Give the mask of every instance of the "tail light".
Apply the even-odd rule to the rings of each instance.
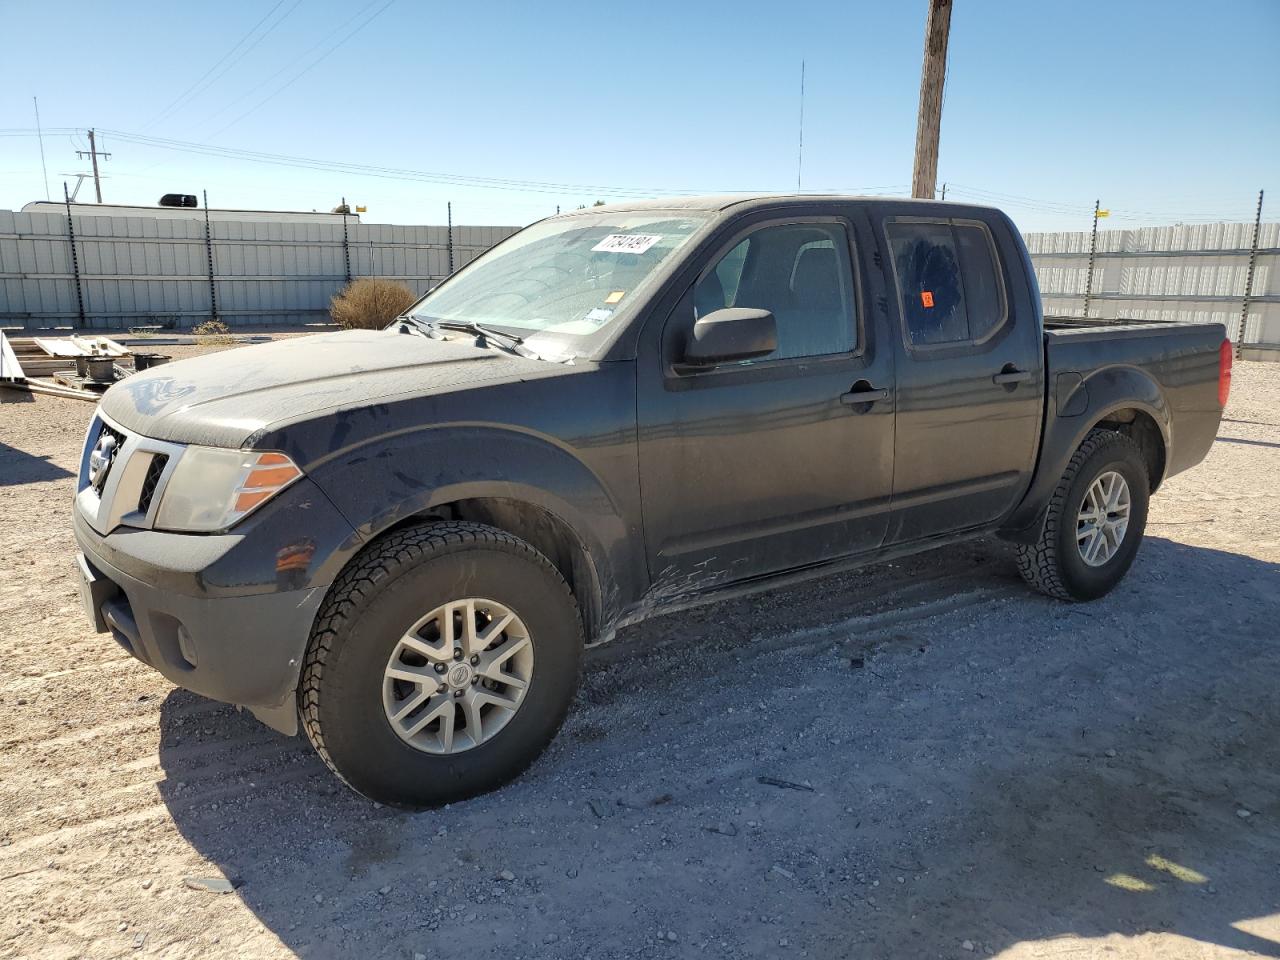
[[[1233,346],[1229,339],[1224,339],[1220,345],[1219,354],[1219,369],[1218,398],[1219,406],[1225,408],[1229,395],[1231,383],[1233,360]]]

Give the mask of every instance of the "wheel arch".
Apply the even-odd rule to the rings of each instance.
[[[607,574],[602,574],[601,565],[608,562],[596,558],[572,525],[554,510],[528,499],[489,495],[471,495],[442,500],[416,514],[407,516],[380,536],[405,526],[426,521],[460,520],[481,523],[502,530],[527,542],[547,558],[564,578],[579,605],[585,632],[589,640],[597,636],[608,619],[603,586]]]
[[[1026,495],[996,532],[1004,539],[1026,544],[1037,539],[1050,497],[1071,458],[1094,429],[1109,429],[1127,435],[1141,448],[1148,470],[1151,493],[1158,489],[1167,471],[1172,440],[1170,429],[1171,416],[1163,389],[1148,373],[1134,366],[1107,366],[1083,378],[1073,374],[1059,374],[1059,386],[1068,379],[1071,387],[1050,395],[1040,459]]]
[[[426,520],[463,520],[483,523],[523,539],[544,554],[563,575],[580,607],[589,639],[607,635],[622,610],[648,588],[639,522],[631,508],[627,490],[601,476],[578,451],[532,431],[481,424],[438,425],[383,437],[318,469],[314,479],[359,535],[359,550],[389,533]],[[339,568],[350,562],[355,549],[335,558]]]
[[[1165,432],[1152,414],[1138,406],[1127,406],[1110,411],[1096,420],[1089,429],[1110,429],[1128,436],[1140,449],[1146,462],[1149,481],[1149,491],[1154,493],[1162,483],[1167,465],[1168,445]]]

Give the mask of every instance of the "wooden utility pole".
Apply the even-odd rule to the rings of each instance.
[[[918,198],[933,199],[935,191],[939,150],[939,136],[952,0],[930,0],[926,28],[918,116],[918,126],[913,173],[912,196]]]
[[[95,129],[89,129],[87,134],[90,148],[88,151],[76,151],[78,156],[91,156],[92,167],[97,203],[103,203],[98,163],[98,157],[109,158],[112,154],[97,151],[95,141]]]

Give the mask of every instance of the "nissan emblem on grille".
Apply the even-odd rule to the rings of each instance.
[[[117,448],[116,438],[104,431],[90,454],[89,461],[89,481],[100,494],[104,485]]]

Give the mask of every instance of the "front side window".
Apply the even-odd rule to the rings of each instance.
[[[913,345],[922,346],[970,343],[985,340],[1003,323],[1006,315],[1004,291],[990,234],[981,224],[942,220],[937,222],[893,221],[886,226],[908,337]]]
[[[806,223],[768,226],[757,229],[732,248],[699,281],[694,292],[694,307],[699,318],[726,306],[765,309],[773,313],[777,325],[778,349],[763,360],[785,359],[843,353],[853,350],[856,343],[856,321],[848,234],[840,224]]]

